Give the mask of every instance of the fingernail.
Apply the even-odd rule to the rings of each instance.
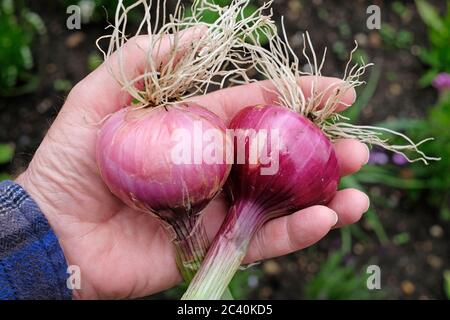
[[[370,206],[370,199],[368,195],[364,193],[363,193],[367,200],[367,206],[364,212],[365,213],[369,210]]]
[[[368,146],[366,145],[368,144],[363,144],[365,147],[367,151],[367,156],[365,162],[362,164],[365,165],[369,162],[370,154],[370,150]]]
[[[332,210],[330,210],[333,216],[334,222],[332,225],[332,227],[336,226],[338,222],[338,216],[336,212]]]

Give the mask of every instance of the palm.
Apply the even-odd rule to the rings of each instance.
[[[112,80],[105,67],[101,66],[72,90],[61,112],[41,145],[27,171],[18,179],[37,201],[56,233],[69,264],[80,266],[82,290],[76,291],[74,295],[86,298],[115,298],[136,297],[151,294],[173,286],[182,279],[176,269],[174,249],[158,220],[151,215],[130,209],[111,194],[99,176],[95,159],[95,145],[99,126],[104,117],[130,103],[130,97]],[[339,216],[339,226],[357,221],[368,205],[366,197],[356,190],[344,190],[337,193],[329,208],[317,206],[305,209],[290,216],[277,219],[266,224],[251,243],[246,262],[250,262],[295,251],[312,244],[325,235],[335,223],[335,211]],[[232,88],[195,99],[197,103],[209,108],[227,121],[242,107],[273,101],[259,83],[243,87]],[[336,148],[343,176],[358,170],[368,156],[364,146],[357,142],[348,140],[337,143]],[[220,196],[204,210],[208,235],[213,238],[227,210],[226,202]],[[322,85],[326,87],[337,79],[323,78]],[[308,86],[312,79],[304,78],[300,85]],[[351,103],[354,93],[350,93],[347,103]],[[132,72],[138,72],[138,66],[131,66]]]
[[[180,279],[175,262],[173,248],[163,228],[157,219],[150,215],[130,209],[110,193],[99,176],[95,159],[95,146],[99,123],[102,118],[89,110],[98,110],[106,106],[91,105],[86,108],[89,97],[85,100],[71,94],[64,107],[32,162],[46,164],[38,169],[59,173],[64,173],[64,177],[57,177],[59,189],[61,185],[69,186],[64,193],[59,192],[53,210],[57,211],[57,226],[53,226],[57,232],[69,263],[79,266],[82,273],[83,296],[96,297],[133,297],[160,291],[177,283]],[[53,188],[53,182],[46,181],[47,188]],[[52,136],[63,137],[53,141]],[[223,208],[223,201],[216,200],[216,206],[220,201]],[[56,188],[48,191],[56,193]],[[102,101],[101,97],[97,97],[97,101]],[[221,216],[226,212],[222,208]],[[69,120],[72,125],[67,127]],[[46,176],[43,172],[40,176]]]

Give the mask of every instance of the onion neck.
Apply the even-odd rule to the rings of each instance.
[[[265,217],[264,210],[253,202],[247,201],[240,201],[231,207],[226,219],[208,252],[202,266],[197,273],[182,298],[184,300],[216,300],[220,299],[226,290],[234,275],[239,268],[246,254],[249,243],[262,224],[266,221]]]
[[[205,228],[202,220],[199,218],[201,220],[195,221],[192,219],[184,219],[180,222],[171,224],[175,235],[173,242],[176,250],[176,263],[181,274],[186,283],[190,283],[201,264],[209,247],[209,243]]]
[[[172,240],[176,250],[176,262],[183,279],[188,284],[190,284],[196,273],[200,268],[209,247],[209,242],[205,227],[201,216],[197,216],[195,217],[187,217],[178,221],[164,222],[167,231]],[[232,300],[233,298],[231,293],[227,287],[220,299]]]

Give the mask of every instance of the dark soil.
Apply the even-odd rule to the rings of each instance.
[[[409,12],[402,18],[392,10],[387,1],[315,1],[275,0],[275,16],[285,15],[288,34],[297,53],[301,54],[301,44],[298,40],[303,31],[308,30],[318,53],[326,46],[330,48],[323,75],[342,76],[345,65],[343,57],[339,58],[339,51],[350,52],[355,36],[370,60],[374,62],[381,71],[381,77],[375,94],[363,111],[361,123],[375,123],[391,117],[422,117],[427,108],[435,102],[436,96],[433,90],[419,88],[417,83],[425,68],[417,57],[418,47],[426,45],[426,31],[417,14],[412,1],[403,1]],[[360,224],[366,232],[367,238],[353,241],[353,253],[346,258],[346,263],[354,263],[358,270],[364,271],[364,265],[378,264],[382,272],[382,285],[384,297],[394,299],[444,299],[443,271],[450,268],[450,225],[440,220],[436,210],[425,205],[409,204],[402,192],[384,187],[372,186],[370,191],[385,200],[385,205],[377,206],[376,210],[387,233],[390,238],[407,231],[410,239],[401,245],[392,243],[381,246],[372,231],[368,229],[363,220]],[[34,49],[37,69],[41,80],[38,90],[32,94],[15,98],[0,98],[0,142],[14,143],[16,150],[15,158],[11,164],[0,168],[15,175],[26,167],[65,99],[67,92],[57,92],[54,87],[55,80],[62,79],[75,84],[88,74],[88,55],[97,51],[94,40],[104,33],[104,24],[98,23],[83,26],[81,31],[67,31],[65,8],[50,0],[27,1],[30,8],[41,16],[48,29],[47,37],[38,41]],[[248,297],[268,299],[304,298],[303,288],[326,260],[328,253],[340,246],[340,231],[332,231],[325,239],[311,249],[263,263],[259,268],[265,273]],[[377,4],[381,6],[382,20],[397,29],[409,30],[414,36],[413,43],[401,48],[386,42],[377,30],[371,31],[366,28],[366,9],[369,4]],[[336,43],[341,43],[344,48],[336,49]]]

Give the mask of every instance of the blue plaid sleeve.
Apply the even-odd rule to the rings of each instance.
[[[71,299],[72,293],[68,288],[66,283],[67,275],[67,264],[57,238],[38,206],[21,186],[11,181],[0,182],[0,300],[11,299]]]

